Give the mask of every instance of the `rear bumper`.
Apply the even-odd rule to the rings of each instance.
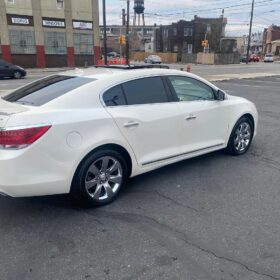
[[[32,152],[27,149],[10,151],[0,150],[0,194],[13,197],[23,197],[38,196],[58,194],[69,193],[72,179],[69,175],[69,165],[58,162],[53,158],[46,154],[40,151]]]

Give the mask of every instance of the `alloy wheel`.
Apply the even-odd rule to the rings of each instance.
[[[247,122],[243,122],[241,123],[240,123],[235,132],[234,141],[234,146],[237,152],[238,151],[240,153],[244,152],[247,148],[249,145],[251,140],[252,130],[250,124]]]
[[[86,191],[91,198],[96,201],[100,201],[109,200],[117,193],[122,183],[123,179],[123,173],[122,166],[116,158],[108,156],[104,156],[99,158],[90,165],[86,173],[85,182],[85,187]]]
[[[18,71],[17,70],[14,74],[14,78],[19,79],[22,77],[21,73]]]

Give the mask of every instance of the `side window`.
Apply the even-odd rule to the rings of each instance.
[[[128,105],[144,104],[161,103],[169,102],[168,98],[167,93],[161,78],[159,77],[153,77],[149,78],[144,78],[124,83],[123,86],[124,92]]]
[[[198,80],[186,77],[175,76],[171,76],[168,78],[177,96],[179,101],[185,101],[206,100],[214,100],[214,93],[212,88],[202,82],[198,81]]]
[[[110,89],[106,92],[104,93],[103,97],[104,103],[105,101],[106,106],[115,106],[126,105],[125,97],[124,96],[123,91],[120,85],[119,85]]]

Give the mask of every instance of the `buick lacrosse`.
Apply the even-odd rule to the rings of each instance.
[[[0,194],[14,197],[37,196],[70,193],[78,200],[91,205],[104,205],[114,200],[129,177],[135,176],[175,162],[222,149],[233,155],[241,155],[247,152],[257,129],[258,114],[255,105],[246,99],[229,95],[205,80],[195,75],[180,71],[165,69],[136,69],[132,68],[122,69],[104,67],[70,71],[44,78],[17,89],[0,99]]]

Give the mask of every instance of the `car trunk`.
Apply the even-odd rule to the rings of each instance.
[[[0,98],[0,129],[5,127],[11,115],[22,112],[27,111],[28,109],[22,105],[14,103],[8,102]]]

